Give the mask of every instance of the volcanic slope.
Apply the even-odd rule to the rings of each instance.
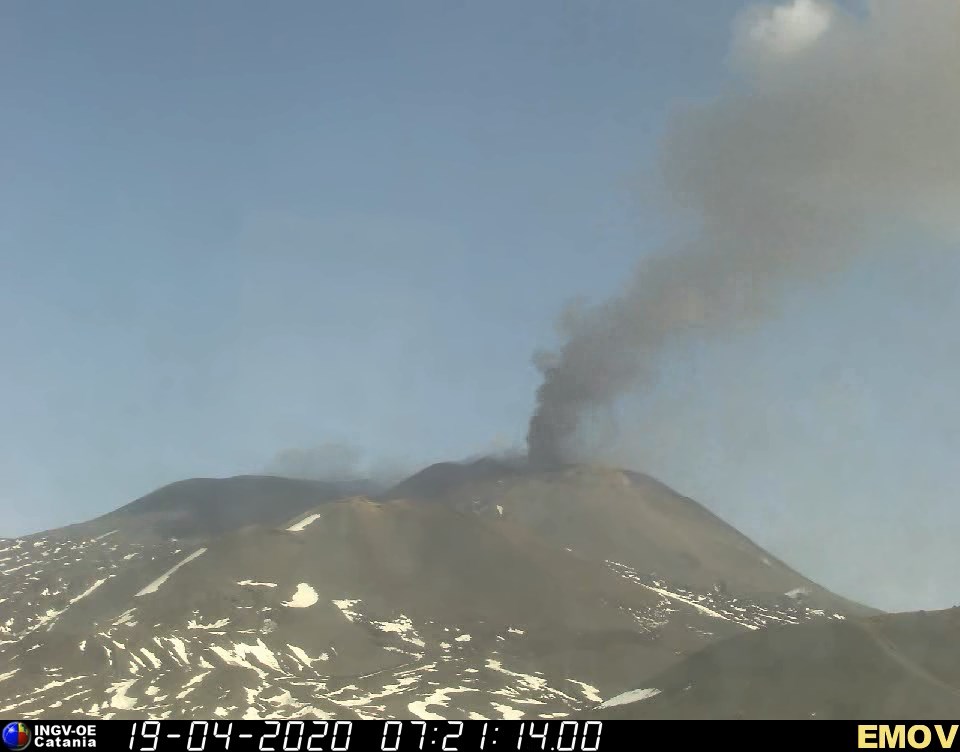
[[[577,465],[536,472],[511,463],[485,459],[469,464],[444,463],[431,466],[380,496],[384,499],[409,499],[442,504],[488,517],[498,517],[578,556],[604,564],[620,575],[682,604],[709,594],[710,599],[733,602],[737,596],[776,602],[792,597],[820,609],[867,614],[876,612],[833,594],[793,570],[698,503],[680,495],[647,475],[611,468]],[[734,621],[750,623],[750,614],[732,607]],[[759,614],[754,623],[758,626],[772,621]]]
[[[228,532],[175,539],[122,524],[102,532],[82,525],[0,543],[0,708],[17,717],[263,717],[267,716],[467,718],[553,717],[581,712],[634,686],[634,678],[662,671],[715,640],[773,624],[840,619],[864,610],[808,583],[690,502],[619,471],[579,468],[539,474],[489,464],[455,467],[468,476],[446,484],[441,495],[411,493],[437,471],[431,468],[376,501],[362,497],[323,500],[280,524],[242,525],[242,516],[231,518]],[[632,509],[636,547],[658,546],[651,573],[640,569],[649,554],[635,554],[593,514],[576,512],[575,505],[595,505],[615,528],[617,515]],[[662,537],[674,502],[677,524],[691,529],[673,533],[674,551]],[[135,512],[148,520],[166,519],[144,502]],[[604,534],[620,547],[617,560],[604,555]],[[755,582],[753,594],[733,594],[718,583],[725,580],[744,590]],[[229,506],[231,478],[218,491],[221,506]],[[271,506],[271,479],[262,483],[262,505]],[[541,507],[554,501],[557,518],[552,526]]]
[[[889,614],[840,622],[821,622],[767,630],[738,636],[707,647],[674,667],[647,680],[642,687],[609,699],[589,716],[601,718],[638,719],[932,719],[955,718],[960,711],[960,607],[942,611]]]
[[[237,476],[229,478],[194,478],[171,483],[98,518],[50,532],[63,535],[95,537],[108,532],[121,532],[127,537],[163,539],[174,538],[195,540],[217,535],[251,525],[278,525],[293,516],[324,502],[369,492],[372,485],[363,481],[337,483],[266,476]]]

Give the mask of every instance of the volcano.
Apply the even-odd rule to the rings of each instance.
[[[359,484],[336,485],[258,476],[189,480],[172,484],[92,521],[0,542],[0,708],[17,717],[259,718],[277,715],[308,718],[548,718],[603,712],[600,705],[633,690],[647,677],[680,676],[696,655],[776,630],[843,629],[877,613],[813,583],[704,508],[647,476],[622,469],[575,465],[540,468],[488,458],[474,462],[434,464],[384,492]]]

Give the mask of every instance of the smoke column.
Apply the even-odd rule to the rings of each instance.
[[[715,101],[676,112],[661,148],[659,193],[667,203],[676,204],[692,217],[690,237],[647,258],[617,296],[593,307],[570,309],[561,319],[562,347],[556,352],[536,355],[535,361],[543,375],[528,433],[528,460],[541,464],[563,462],[576,452],[578,432],[587,417],[651,378],[664,347],[686,331],[716,336],[773,313],[782,291],[840,269],[881,242],[884,229],[909,227],[960,239],[960,2],[953,0],[872,0],[857,16],[818,0],[797,0],[782,6],[754,6],[737,19],[730,59],[736,75],[729,89]]]

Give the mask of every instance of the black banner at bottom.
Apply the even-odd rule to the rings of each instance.
[[[423,750],[430,752],[525,751],[594,752],[666,745],[725,748],[731,743],[742,749],[828,749],[832,750],[887,749],[960,750],[960,720],[900,722],[835,721],[673,722],[608,721],[567,719],[543,721],[334,721],[296,720],[32,721],[4,721],[0,751],[79,749],[128,750],[134,752],[242,752],[249,749],[264,752],[350,752],[354,750],[392,752]]]

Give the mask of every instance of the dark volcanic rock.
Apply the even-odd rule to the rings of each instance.
[[[706,646],[777,625],[829,622],[871,612],[810,583],[694,502],[643,476],[611,469],[575,466],[536,471],[513,463],[485,462],[430,467],[377,499],[343,495],[356,488],[261,477],[185,481],[159,490],[95,521],[0,543],[0,707],[16,717],[296,717],[545,718],[588,712],[602,700],[631,689],[638,678],[667,672]]]
[[[591,711],[590,717],[630,719],[788,719],[939,719],[956,717],[960,709],[960,608],[937,612],[893,614],[841,621],[813,622],[791,627],[774,627],[734,637],[707,647],[676,666],[644,680],[642,688],[607,702],[607,706]]]
[[[151,534],[164,538],[201,538],[217,535],[251,525],[276,525],[318,504],[366,492],[370,485],[361,481],[353,483],[333,483],[268,476],[238,476],[224,479],[194,478],[169,484],[114,511],[88,522],[62,529],[72,534],[95,534],[117,528],[140,535]]]

